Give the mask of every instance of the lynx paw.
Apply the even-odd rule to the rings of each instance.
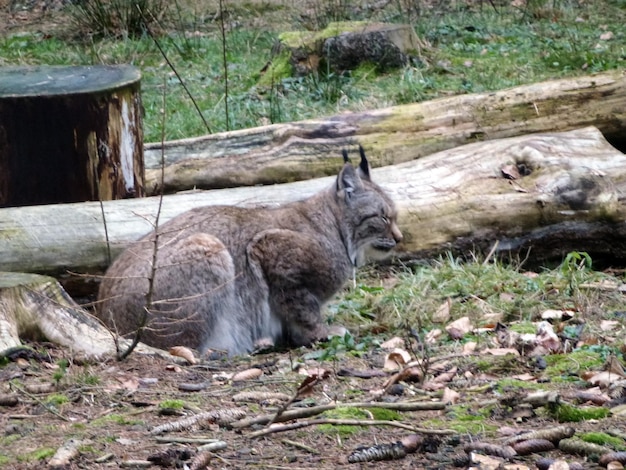
[[[326,336],[327,337],[322,339],[329,339],[335,336],[339,336],[341,337],[345,336],[345,334],[350,332],[346,328],[341,325],[333,325],[327,328]]]

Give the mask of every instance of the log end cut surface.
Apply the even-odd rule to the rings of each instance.
[[[4,67],[0,68],[0,98],[10,97],[45,96],[56,96],[69,94],[96,93],[126,86],[139,81],[141,77],[140,71],[135,67],[127,65],[100,65],[96,66],[32,66]]]

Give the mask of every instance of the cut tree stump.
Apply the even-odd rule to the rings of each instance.
[[[143,150],[142,111],[140,97],[140,73],[136,68],[129,66],[83,66],[71,67],[33,66],[0,68],[0,207],[56,203],[118,199],[143,196],[143,179],[144,175]]]
[[[586,251],[596,260],[605,259],[621,262],[626,259],[626,208],[622,195],[626,193],[626,155],[613,148],[595,127],[567,132],[530,135],[471,144],[412,161],[373,170],[373,179],[388,191],[398,206],[400,227],[405,236],[399,255],[408,258],[428,258],[447,251],[464,255],[473,250],[487,252],[497,242],[497,253],[525,254],[531,248],[532,261],[559,260],[571,250]],[[62,277],[68,270],[79,273],[103,273],[109,262],[103,219],[98,202],[0,209],[0,270],[45,273]],[[193,207],[222,204],[241,205],[260,204],[279,204],[301,199],[333,184],[332,177],[279,185],[235,188],[187,193],[163,197],[161,223]],[[131,242],[150,231],[159,205],[159,197],[107,202],[104,205],[112,258]],[[95,290],[96,282],[86,285],[83,277],[76,277],[82,286]],[[77,288],[63,280],[71,294]]]
[[[69,348],[74,353],[90,358],[116,354],[116,345],[113,334],[109,331],[94,317],[74,302],[54,278],[35,274],[0,272],[0,354],[21,346],[20,338],[35,340],[44,339]],[[137,349],[139,353],[168,355],[164,352],[140,343]],[[130,341],[119,339],[119,346],[122,350],[130,345]]]
[[[540,132],[558,132],[594,125],[615,145],[626,149],[626,75],[622,72],[609,72],[597,75],[550,81],[522,86],[496,92],[463,95],[377,110],[355,113],[348,113],[326,118],[266,126],[168,142],[164,143],[165,163],[164,191],[168,193],[195,188],[208,189],[291,182],[336,174],[342,165],[341,148],[360,143],[365,148],[373,167],[397,164],[417,159],[443,150],[478,141],[487,141]],[[160,194],[161,143],[152,143],[145,146],[146,176],[146,194]]]

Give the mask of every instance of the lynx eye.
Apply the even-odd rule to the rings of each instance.
[[[383,222],[385,225],[389,225],[389,221],[388,217],[387,217],[383,215],[382,217],[381,215],[381,218]]]

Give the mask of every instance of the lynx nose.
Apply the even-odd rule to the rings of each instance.
[[[403,236],[399,228],[396,223],[392,223],[391,229],[393,238],[397,242],[395,243],[399,243],[403,240]]]

